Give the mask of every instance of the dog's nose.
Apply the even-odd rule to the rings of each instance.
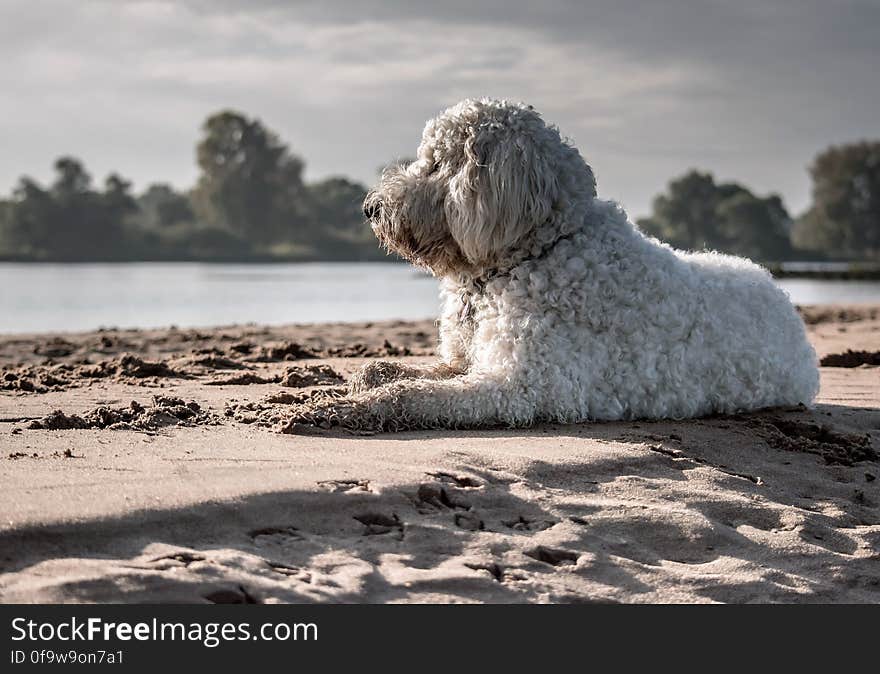
[[[363,212],[364,216],[368,219],[373,219],[378,216],[381,210],[381,202],[366,202],[363,207]]]

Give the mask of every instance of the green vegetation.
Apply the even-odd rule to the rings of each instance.
[[[813,185],[813,205],[795,225],[792,238],[795,245],[806,250],[823,252],[828,251],[843,257],[880,259],[880,142],[863,142],[855,144],[832,147],[817,156],[810,168]]]
[[[759,259],[781,260],[791,258],[793,253],[789,238],[791,220],[780,198],[774,194],[765,198],[757,197],[744,187],[734,183],[716,184],[711,175],[693,171],[669,183],[668,193],[655,198],[652,217],[637,222],[644,231],[682,249],[713,249]]]
[[[364,186],[338,176],[307,185],[302,178],[304,162],[258,121],[235,112],[223,111],[206,119],[196,151],[200,174],[195,188],[182,194],[166,183],[151,184],[139,197],[132,194],[130,183],[114,173],[106,179],[102,189],[97,189],[82,163],[72,157],[62,157],[55,162],[55,177],[48,189],[23,176],[8,200],[0,200],[0,258],[8,260],[70,261],[177,260],[235,261],[316,260],[361,260],[385,258],[361,214],[361,205],[367,190]]]
[[[669,183],[667,192],[655,198],[652,216],[637,221],[642,230],[680,248],[696,250],[712,249],[749,257],[764,262],[777,262],[796,259],[880,261],[880,142],[864,142],[831,148],[818,155],[810,168],[813,202],[807,212],[795,220],[790,216],[778,194],[760,198],[738,183],[716,183],[711,174],[691,171]]]
[[[366,187],[343,177],[333,177],[309,184],[303,181],[304,162],[259,121],[233,111],[221,111],[205,120],[196,150],[199,174],[195,187],[183,194],[164,182],[152,184],[140,195],[133,195],[129,181],[112,173],[98,190],[80,160],[64,156],[55,161],[55,177],[47,188],[24,176],[7,199],[0,199],[0,259],[36,261],[191,260],[220,261],[331,260],[373,260],[385,258],[360,213]],[[671,181],[666,192],[655,198],[652,215],[637,222],[644,231],[682,249],[711,249],[742,255],[767,263],[797,259],[880,261],[880,142],[865,142],[826,149],[809,167],[813,183],[813,204],[800,218],[792,219],[778,195],[758,196],[738,183],[716,183],[712,175],[694,170]]]

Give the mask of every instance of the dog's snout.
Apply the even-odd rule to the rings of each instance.
[[[363,213],[366,218],[371,220],[375,218],[380,214],[381,210],[381,202],[375,201],[369,201],[364,204],[363,209]]]

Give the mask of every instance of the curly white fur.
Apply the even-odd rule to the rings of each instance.
[[[442,278],[443,311],[440,323],[440,365],[428,369],[373,362],[353,380],[349,397],[303,413],[298,420],[374,429],[527,425],[539,421],[570,422],[643,418],[683,418],[811,402],[818,390],[817,360],[796,310],[764,269],[744,259],[711,252],[681,253],[637,230],[617,204],[597,198],[594,174],[576,149],[529,106],[484,99],[465,100],[427,123],[415,163],[388,169],[364,203],[376,234],[385,246]]]

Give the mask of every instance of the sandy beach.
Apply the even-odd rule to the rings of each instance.
[[[341,394],[347,377],[368,359],[430,360],[437,332],[432,321],[273,327],[241,326],[210,329],[112,330],[73,334],[0,336],[0,602],[13,602],[879,602],[880,587],[880,306],[816,306],[800,310],[823,363],[821,391],[815,407],[686,421],[628,422],[508,429],[363,435],[318,430],[307,435],[280,433],[291,406],[310,398]]]

